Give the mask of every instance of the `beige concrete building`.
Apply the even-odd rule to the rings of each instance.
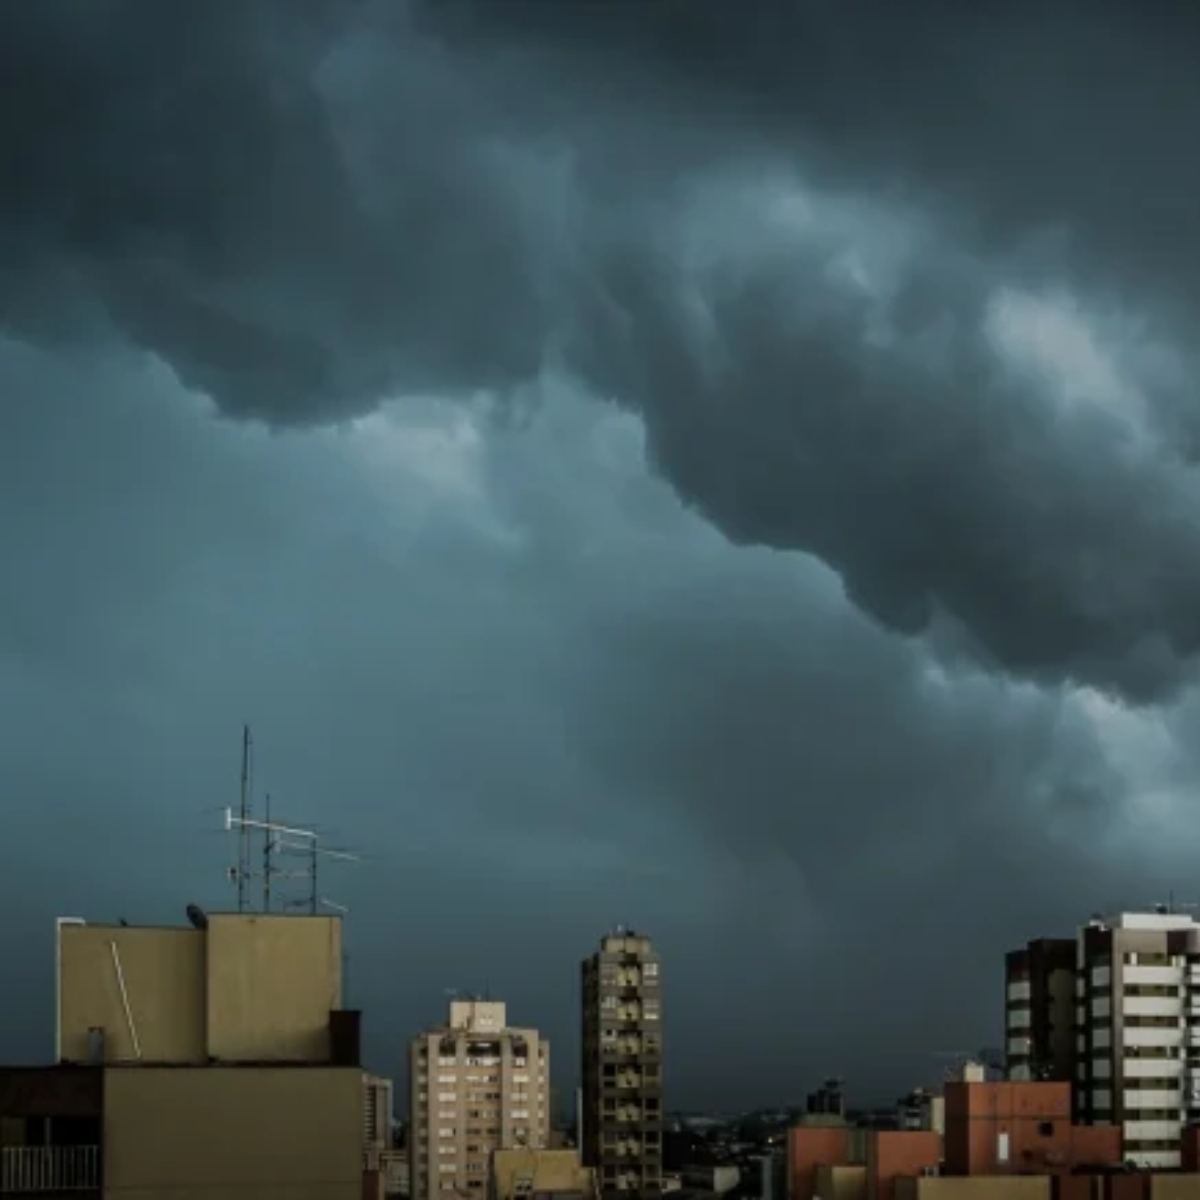
[[[59,1067],[10,1069],[0,1090],[0,1176],[6,1184],[37,1182],[39,1192],[68,1185],[79,1196],[184,1200],[358,1200],[363,1196],[367,1147],[379,1134],[380,1087],[360,1067],[358,1013],[341,1010],[341,924],[337,916],[200,915],[185,928],[142,928],[59,921],[57,945],[56,1030]]]
[[[214,914],[204,919],[204,927],[130,927],[58,921],[56,1025],[59,1062],[170,1064],[328,1062],[331,1051],[331,1012],[341,1010],[342,919],[332,916]]]
[[[485,1197],[493,1151],[512,1148],[544,1149],[550,1136],[549,1045],[534,1029],[508,1027],[506,1004],[486,999],[452,1000],[446,1024],[419,1034],[410,1047],[410,1193],[414,1200]]]
[[[1053,1177],[1046,1175],[945,1176],[926,1176],[896,1178],[893,1189],[894,1200],[1052,1200],[1055,1194]]]
[[[407,1197],[410,1193],[411,1177],[408,1152],[404,1150],[391,1150],[383,1153],[381,1165],[385,1196],[390,1197],[400,1196]]]
[[[534,1150],[528,1149],[499,1150],[493,1154],[489,1175],[488,1200],[521,1200],[525,1198],[551,1196],[558,1200],[597,1200],[594,1173],[590,1168],[581,1166],[577,1149]]]
[[[363,1186],[362,1070],[317,1065],[298,1067],[122,1067],[105,1070],[102,1157],[105,1198],[144,1197],[148,1200],[242,1200],[359,1200]]]
[[[817,1164],[814,1173],[814,1195],[822,1200],[868,1200],[868,1169],[862,1165],[843,1165]]]
[[[368,1169],[383,1171],[383,1155],[392,1149],[393,1104],[393,1086],[391,1080],[368,1074],[364,1079],[364,1134]]]

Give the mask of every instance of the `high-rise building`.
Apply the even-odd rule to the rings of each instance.
[[[1006,1061],[1008,1078],[1013,1081],[1059,1081],[1074,1083],[1076,1076],[1076,940],[1042,938],[1006,955]]]
[[[1074,1109],[1077,1122],[1092,1125],[1115,1125],[1121,1129],[1123,1159],[1148,1168],[1175,1168],[1181,1165],[1181,1132],[1185,1125],[1200,1120],[1200,926],[1193,917],[1161,907],[1153,913],[1124,913],[1087,922],[1071,945],[1074,957],[1070,977],[1074,1000]],[[1007,1006],[1009,1064],[1016,1077],[1041,1061],[1057,1072],[1066,1054],[1061,1045],[1065,952],[1061,943],[1044,943],[1040,965],[1029,955],[1025,969],[1019,957],[1010,956]],[[1047,1028],[1039,1036],[1039,1020]]]
[[[582,1003],[581,1124],[579,1139],[584,1164],[595,1169],[599,1192],[605,1197],[656,1199],[662,1193],[662,1031],[660,959],[650,939],[620,927],[602,939],[598,951],[582,964]]]
[[[525,1147],[542,1150],[549,1137],[549,1045],[534,1029],[508,1027],[505,1003],[480,999],[452,1000],[447,1022],[415,1037],[410,1049],[410,1194],[413,1200],[460,1200],[464,1197],[486,1198],[491,1156],[494,1150]]]
[[[1124,1157],[1147,1167],[1178,1167],[1181,1162],[1180,1134],[1184,1125],[1200,1118],[1200,927],[1190,915],[1169,912],[1164,908],[1154,913],[1123,913],[1109,919],[1093,919],[1079,933],[1077,945],[1078,1113],[1087,1123],[1114,1123],[1122,1126]]]

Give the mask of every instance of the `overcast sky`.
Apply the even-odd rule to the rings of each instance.
[[[440,1014],[449,989],[489,989],[553,1039],[562,1094],[575,1085],[578,961],[618,922],[656,937],[664,955],[671,1106],[788,1103],[831,1072],[871,1102],[938,1079],[949,1055],[1000,1043],[1003,951],[1031,937],[1069,932],[1095,910],[1199,896],[1194,791],[1200,723],[1200,403],[1195,329],[1200,300],[1195,4],[592,0],[222,0],[209,4],[38,0],[0,15],[0,549],[1,898],[7,905],[1,1057],[32,1062],[50,1055],[53,916],[181,920],[186,902],[229,906],[219,809],[237,799],[241,723],[256,731],[256,800],[372,857],[327,873],[325,894],[350,906],[351,1000],[365,1008],[371,1065],[400,1076],[406,1038]]]

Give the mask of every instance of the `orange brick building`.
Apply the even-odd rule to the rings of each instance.
[[[1117,1167],[1122,1160],[1121,1131],[1117,1125],[1079,1126],[1072,1123],[1071,1085],[1065,1082],[981,1082],[947,1082],[945,1092],[944,1174],[957,1176],[1067,1173],[1075,1169]]]
[[[1072,1123],[1070,1084],[1055,1082],[950,1082],[945,1086],[944,1133],[858,1129],[842,1123],[800,1125],[790,1130],[788,1148],[789,1200],[943,1200],[969,1192],[985,1200],[1187,1200],[1200,1200],[1200,1176],[1161,1176],[1113,1174],[1121,1165],[1121,1132],[1119,1126],[1077,1126]],[[1191,1161],[1200,1160],[1200,1135],[1192,1140]],[[1187,1177],[1189,1190],[1178,1191]]]
[[[857,1129],[847,1126],[797,1126],[790,1131],[788,1150],[789,1193],[792,1200],[875,1200],[893,1200],[896,1180],[936,1169],[941,1161],[941,1140],[936,1133],[923,1131],[886,1131]]]

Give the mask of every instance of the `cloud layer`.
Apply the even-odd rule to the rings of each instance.
[[[801,1003],[813,1022],[795,1050],[815,1070],[871,1071],[887,1046],[896,1087],[924,1072],[934,1037],[980,1041],[1003,945],[1112,903],[1153,901],[1178,865],[1160,838],[1175,829],[1191,770],[1192,662],[1200,643],[1196,364],[1185,330],[1200,298],[1186,130],[1200,109],[1182,5],[1134,19],[1122,5],[1009,6],[991,23],[954,6],[782,4],[470,4],[247,0],[188,18],[154,4],[45,2],[4,13],[0,44],[10,168],[0,181],[0,487],[3,542],[20,571],[0,595],[0,643],[10,782],[80,829],[59,880],[95,877],[87,858],[100,810],[140,837],[165,775],[191,774],[150,838],[179,840],[178,815],[210,805],[215,747],[249,717],[265,723],[281,785],[398,854],[404,868],[360,889],[369,911],[423,903],[453,856],[476,856],[480,888],[450,900],[446,926],[417,932],[403,989],[385,968],[387,923],[364,916],[361,985],[404,1035],[468,960],[569,1039],[569,983],[513,976],[478,917],[506,897],[508,922],[537,921],[562,962],[581,954],[598,926],[648,915],[696,1006],[676,1027],[697,1042],[730,999],[706,985],[703,927],[736,939],[770,987],[741,998],[756,1019],[728,1060],[675,1069],[683,1092],[719,1104],[745,1062],[784,1089],[796,1078],[771,1032]],[[142,864],[102,902],[133,905],[172,877]],[[878,1026],[818,1067],[836,1017]],[[89,731],[66,756],[44,750],[67,720]],[[933,1016],[927,985],[960,963]],[[875,998],[906,980],[885,1022]]]
[[[1080,38],[1069,6],[1037,22],[1019,5],[993,30],[929,5],[920,17],[833,16],[820,5],[769,4],[750,20],[722,5],[596,6],[346,6],[277,7],[262,0],[179,27],[137,4],[110,4],[86,18],[51,4],[9,18],[5,68],[17,82],[17,163],[2,199],[10,324],[49,336],[111,323],[233,411],[285,423],[339,419],[399,390],[472,391],[532,384],[552,365],[645,416],[656,461],[676,487],[735,539],[819,553],[869,611],[901,631],[924,629],[939,609],[963,623],[985,652],[1017,672],[1072,677],[1146,696],[1172,686],[1197,648],[1200,575],[1192,511],[1190,357],[1170,347],[1168,322],[1190,298],[1190,207],[1169,200],[1187,187],[1168,137],[1198,102],[1176,53],[1157,60],[1171,16],[1134,28],[1115,11]],[[1092,312],[1071,289],[1076,270],[1108,285]],[[1119,288],[1161,283],[1142,308],[1126,310]],[[1083,108],[1085,80],[1108,68],[1096,107]],[[1140,179],[1136,190],[1109,177],[1114,158]],[[1075,48],[1064,69],[1050,51],[1070,35]],[[1146,107],[1170,84],[1170,114]]]

